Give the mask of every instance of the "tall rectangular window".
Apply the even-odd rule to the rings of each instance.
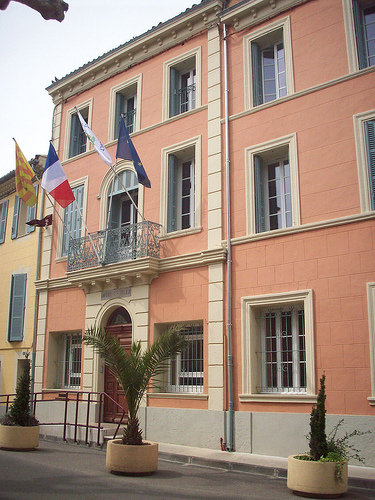
[[[67,206],[64,211],[64,225],[62,239],[61,256],[67,256],[69,248],[69,243],[71,236],[75,239],[81,237],[82,225],[82,219],[81,215],[83,207],[84,185],[80,185],[73,188],[72,189],[76,201]]]
[[[25,203],[15,194],[15,202],[14,207],[12,227],[11,238],[14,239],[25,235],[35,231],[35,226],[30,226],[26,224],[29,221],[36,218],[37,202],[32,208]],[[39,186],[38,184],[34,186],[36,195],[38,196],[38,190]]]
[[[366,149],[368,165],[369,173],[370,191],[372,210],[375,210],[375,120],[371,120],[364,122],[365,129]]]
[[[130,134],[135,131],[137,105],[136,84],[133,85],[123,90],[116,93],[116,101],[115,124],[115,139],[118,139],[120,118],[122,116],[128,132]]]
[[[260,155],[256,155],[254,159],[255,179],[256,217],[257,232],[279,229],[292,226],[292,211],[291,188],[290,171],[289,158],[268,161]]]
[[[64,345],[62,360],[63,364],[62,387],[67,388],[80,388],[81,380],[81,365],[82,343],[82,338],[81,334],[68,334],[63,337]]]
[[[10,300],[9,322],[8,335],[8,342],[19,342],[23,340],[24,322],[25,311],[26,291],[27,274],[14,274],[12,276]]]
[[[5,240],[6,226],[9,200],[4,200],[0,205],[0,244],[4,243]]]
[[[245,78],[245,105],[247,109],[279,99],[294,92],[290,19],[287,17],[244,36]]]
[[[87,138],[84,132],[82,127],[77,112],[71,115],[70,131],[69,154],[69,158],[73,157],[86,152],[87,142]],[[86,123],[88,123],[88,118],[89,108],[86,108],[80,111],[81,114]]]
[[[375,3],[362,0],[353,0],[353,15],[358,58],[358,65],[360,69],[375,65]]]
[[[163,98],[163,119],[166,120],[170,118],[193,110],[201,106],[201,46],[164,63]]]
[[[184,159],[176,154],[169,154],[168,167],[168,232],[170,232],[187,229],[193,227],[195,223],[195,198],[194,194],[195,182],[195,167],[194,158]]]
[[[203,392],[203,323],[189,326],[184,330],[185,339],[188,341],[187,347],[179,354],[170,360],[168,374],[168,383],[166,389],[167,392]]]
[[[306,392],[306,355],[305,342],[304,311],[302,306],[294,306],[284,309],[262,309],[260,314],[261,354],[261,392]]]

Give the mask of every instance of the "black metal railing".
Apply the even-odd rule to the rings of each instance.
[[[37,407],[42,404],[52,404],[57,401],[64,402],[64,411],[63,419],[55,422],[47,421],[48,422],[41,421],[39,425],[48,426],[63,426],[63,441],[67,441],[67,434],[68,428],[74,428],[74,435],[73,439],[75,443],[81,442],[78,438],[78,428],[85,428],[85,444],[89,445],[89,429],[97,429],[96,443],[98,447],[104,443],[100,440],[103,427],[102,417],[105,398],[113,403],[121,415],[117,426],[114,433],[113,438],[117,436],[120,426],[127,423],[127,411],[123,407],[107,394],[103,392],[65,391],[45,391],[31,394],[30,405],[32,409],[32,414],[37,417]],[[6,414],[14,398],[15,394],[0,395],[0,406],[4,405]],[[95,424],[90,421],[90,412],[93,404],[98,405],[98,410]],[[69,418],[68,406],[74,405],[74,419]],[[86,403],[86,409],[83,416],[80,412],[81,405]]]
[[[160,257],[160,225],[150,221],[143,221],[138,223],[117,228],[100,231],[84,237],[71,239],[69,245],[67,270],[72,271],[100,265],[102,265],[136,259],[149,256],[154,257]]]

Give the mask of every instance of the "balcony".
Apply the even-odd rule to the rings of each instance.
[[[160,225],[150,221],[143,221],[135,224],[118,228],[99,231],[88,236],[70,240],[68,255],[67,272],[75,271],[96,266],[116,263],[148,257],[160,258]]]

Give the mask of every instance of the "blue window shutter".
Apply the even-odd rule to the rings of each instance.
[[[359,69],[363,69],[363,68],[367,67],[367,55],[365,37],[362,10],[358,0],[353,0],[352,5],[353,3],[353,14],[355,29],[358,58]]]
[[[28,207],[27,214],[27,222],[36,218],[36,214],[38,202],[37,204],[37,201],[33,207]],[[27,233],[31,233],[31,232],[35,231],[35,226],[31,226],[27,225]],[[34,187],[36,196],[38,197],[38,194],[39,184],[36,184]]]
[[[19,213],[20,203],[20,199],[16,194],[15,196],[15,200],[13,217],[12,230],[11,235],[11,239],[15,239],[17,237],[18,231],[18,223]]]
[[[263,97],[262,74],[262,69],[261,50],[258,44],[254,42],[251,43],[252,74],[253,96],[253,106],[257,106],[263,103]]]
[[[168,213],[167,228],[167,232],[172,232],[177,230],[177,186],[178,164],[178,159],[173,155],[169,155],[168,162]]]
[[[9,336],[8,338],[9,342],[18,342],[23,340],[24,319],[27,275],[25,274],[17,274],[12,276],[11,294],[10,303],[9,330]]]
[[[172,117],[178,115],[180,111],[179,108],[179,72],[175,68],[171,67],[170,70],[170,111],[169,115]]]
[[[266,231],[265,224],[265,203],[264,196],[263,173],[263,169],[262,160],[260,156],[254,155],[254,173],[255,195],[255,205],[256,227],[256,232],[258,233]]]
[[[5,239],[6,226],[8,209],[8,200],[5,200],[1,205],[0,229],[0,244],[4,243]]]
[[[121,113],[125,112],[124,111],[124,107],[125,99],[124,95],[119,92],[116,94],[116,98],[115,119],[115,139],[118,139],[120,123],[120,119]]]
[[[369,173],[370,187],[371,197],[372,209],[375,210],[375,120],[365,122],[365,131],[366,139],[367,153]]]
[[[79,139],[80,135],[81,127],[78,116],[78,114],[73,114],[71,118],[71,129],[70,140],[69,157],[71,157],[75,156],[79,154]]]

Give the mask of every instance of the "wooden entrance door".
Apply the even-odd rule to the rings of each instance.
[[[127,410],[126,400],[123,391],[115,378],[107,366],[105,367],[104,386],[104,392],[120,405]],[[122,325],[114,325],[106,327],[106,331],[112,336],[116,337],[125,350],[130,350],[132,339],[132,324],[124,324]],[[104,409],[104,422],[119,422],[122,416],[122,412],[119,407],[108,398],[105,398]]]

